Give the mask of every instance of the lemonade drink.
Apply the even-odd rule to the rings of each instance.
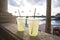
[[[18,17],[17,20],[17,27],[18,31],[24,31],[25,23],[25,19],[20,17]]]
[[[28,20],[29,26],[29,35],[32,36],[37,36],[38,34],[38,33],[39,21],[38,19],[30,19]]]

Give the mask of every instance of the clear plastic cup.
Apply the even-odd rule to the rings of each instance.
[[[19,17],[17,19],[17,27],[18,31],[24,31],[25,23],[25,18]]]
[[[38,34],[39,23],[39,19],[28,19],[28,21],[29,33],[30,36],[37,36]]]

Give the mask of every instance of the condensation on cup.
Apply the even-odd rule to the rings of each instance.
[[[38,34],[39,23],[39,19],[28,19],[28,21],[29,33],[30,36],[37,36]]]
[[[24,31],[25,23],[25,18],[19,17],[17,19],[17,30],[20,31]]]

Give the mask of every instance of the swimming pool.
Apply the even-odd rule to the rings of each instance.
[[[51,20],[51,25],[60,25],[60,20]],[[40,24],[46,24],[46,20],[41,19],[39,23]]]

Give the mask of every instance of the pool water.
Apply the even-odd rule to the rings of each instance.
[[[54,25],[60,25],[60,20],[51,20],[51,24]],[[38,24],[45,24],[46,22],[46,20],[42,20],[44,19],[40,20],[40,23]]]
[[[60,25],[60,20],[54,20],[52,17],[51,24],[52,25]],[[46,24],[46,18],[39,18],[40,22],[39,20],[39,25],[44,24]],[[27,27],[28,25],[28,19],[26,19],[25,24]]]

